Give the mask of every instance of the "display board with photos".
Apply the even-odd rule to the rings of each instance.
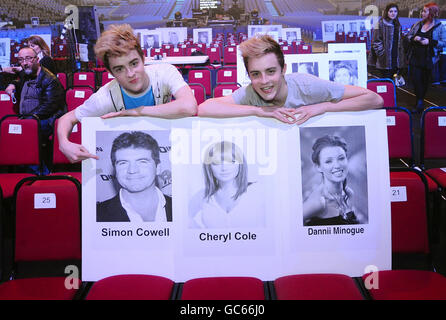
[[[99,156],[99,160],[88,159],[82,162],[82,281],[95,281],[115,274],[147,274],[164,276],[178,282],[198,277],[215,276],[254,276],[266,281],[288,274],[313,273],[340,273],[359,277],[371,266],[383,271],[391,268],[390,192],[385,109],[356,112],[328,113],[311,119],[301,126],[290,126],[276,120],[253,117],[224,119],[187,118],[172,120],[127,117],[110,119],[86,118],[82,120],[82,140],[85,147]],[[323,192],[331,185],[342,186],[341,198],[335,201]],[[341,164],[335,173],[327,165],[324,157],[333,157],[333,151]],[[339,221],[327,221],[325,210],[332,210]],[[327,206],[317,206],[324,194]]]
[[[248,25],[248,38],[251,38],[259,34],[267,34],[274,38],[278,43],[280,37],[282,37],[282,25]]]
[[[296,42],[302,41],[301,28],[282,28],[282,33],[281,35],[282,41],[287,41],[288,44],[290,44],[295,41]]]
[[[206,46],[209,46],[211,43],[213,39],[212,34],[212,28],[200,28],[198,29],[193,29],[193,39],[194,43],[206,44]]]
[[[322,38],[323,42],[331,41],[335,41],[337,32],[344,32],[346,35],[350,32],[355,32],[359,35],[363,31],[370,31],[371,29],[372,23],[371,19],[357,19],[355,20],[339,20],[321,21],[322,27]]]
[[[153,48],[160,48],[162,44],[162,40],[161,33],[159,30],[142,30],[139,32],[141,47],[144,49],[149,50]]]

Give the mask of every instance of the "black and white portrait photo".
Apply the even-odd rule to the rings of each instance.
[[[4,42],[0,42],[0,56],[2,57],[6,56],[6,43]]]
[[[347,126],[345,127],[309,127],[300,129],[302,172],[303,226],[340,225],[368,224],[368,205],[367,172],[365,134],[365,126]]]
[[[160,48],[160,43],[159,34],[147,34],[143,35],[143,48],[146,49],[156,48]]]
[[[212,40],[212,28],[200,28],[198,29],[193,29],[193,39],[194,43],[203,44],[204,44],[207,46],[209,46],[211,44]]]
[[[192,196],[189,205],[190,228],[248,228],[264,227],[265,223],[265,207],[263,203],[264,196],[262,190],[263,186],[256,180],[251,179],[248,172],[249,168],[245,155],[242,151],[235,143],[227,141],[220,141],[212,144],[205,149],[201,167],[203,188]]]
[[[101,157],[97,162],[96,189],[96,222],[172,222],[172,201],[170,189],[171,183],[171,167],[168,153],[170,149],[169,140],[169,131],[97,131],[96,138],[97,150]]]
[[[358,60],[341,60],[335,61],[331,60],[333,61],[329,61],[329,77],[330,81],[332,81],[346,85],[358,85]]]
[[[332,23],[325,23],[324,26],[324,31],[328,33],[330,33],[334,32],[334,24]]]
[[[341,32],[345,32],[344,29],[344,24],[342,23],[337,23],[336,26],[336,32],[343,33]]]
[[[302,73],[311,74],[316,76],[319,77],[319,67],[318,62],[301,62],[299,63],[292,63],[292,72],[295,73],[297,72]]]

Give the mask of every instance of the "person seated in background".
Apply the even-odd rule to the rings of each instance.
[[[18,110],[20,114],[34,116],[38,118],[40,123],[42,143],[48,147],[49,137],[53,134],[55,120],[61,116],[66,112],[65,92],[60,82],[56,76],[47,69],[39,64],[36,51],[28,47],[24,47],[18,53],[18,60],[22,69],[19,74],[19,80],[15,81],[7,86],[5,90],[12,98],[17,100]]]
[[[356,111],[383,107],[383,99],[377,94],[365,88],[337,83],[321,79],[312,75],[298,73],[286,74],[286,65],[284,61],[284,55],[278,43],[268,35],[262,35],[242,42],[240,47],[246,70],[252,83],[247,86],[240,88],[231,94],[224,97],[209,99],[202,103],[198,109],[198,116],[219,118],[249,116],[271,117],[290,124],[301,124],[313,117],[327,112],[340,111]]]
[[[59,139],[61,152],[72,162],[76,162],[90,158],[99,159],[91,153],[81,145],[70,142],[68,138],[74,125],[84,117],[101,117],[105,119],[120,116],[145,116],[172,119],[196,115],[197,103],[193,93],[178,70],[171,64],[157,64],[144,66],[144,53],[132,28],[127,24],[123,25],[113,25],[101,35],[97,41],[94,49],[97,57],[102,60],[107,71],[115,77],[112,81],[103,86],[80,106],[64,115],[59,122],[57,135]],[[175,100],[171,102],[172,94]]]

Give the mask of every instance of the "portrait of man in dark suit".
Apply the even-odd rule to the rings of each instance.
[[[157,177],[160,173],[159,162],[160,164],[160,151],[158,143],[151,135],[140,131],[124,132],[114,139],[111,150],[110,156],[112,165],[114,169],[116,180],[120,187],[118,193],[110,199],[97,203],[97,222],[172,222],[172,201],[171,197],[164,195],[157,185]]]

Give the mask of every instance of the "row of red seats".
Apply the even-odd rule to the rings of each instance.
[[[176,283],[172,280],[157,276],[145,275],[121,275],[109,277],[94,283],[82,283],[77,290],[66,286],[66,276],[42,277],[36,276],[28,277],[20,272],[20,265],[34,261],[49,261],[56,266],[56,261],[77,261],[80,267],[81,253],[81,234],[80,230],[81,204],[81,187],[78,181],[69,176],[45,177],[31,177],[21,180],[15,189],[13,200],[15,207],[15,235],[13,279],[0,284],[0,299],[160,299],[256,300],[273,299],[285,300],[292,299],[446,299],[446,277],[434,272],[431,259],[427,224],[429,207],[426,202],[427,185],[425,179],[419,172],[409,169],[391,170],[390,176],[391,186],[405,186],[408,201],[391,203],[392,227],[392,270],[383,270],[370,274],[366,274],[361,278],[353,278],[339,274],[316,274],[294,275],[279,277],[273,281],[264,281],[251,277],[217,277],[192,279],[183,283]],[[53,194],[57,201],[57,205],[44,207],[36,206],[36,195]],[[426,263],[421,266],[411,261],[412,256],[419,259],[421,254]]]

